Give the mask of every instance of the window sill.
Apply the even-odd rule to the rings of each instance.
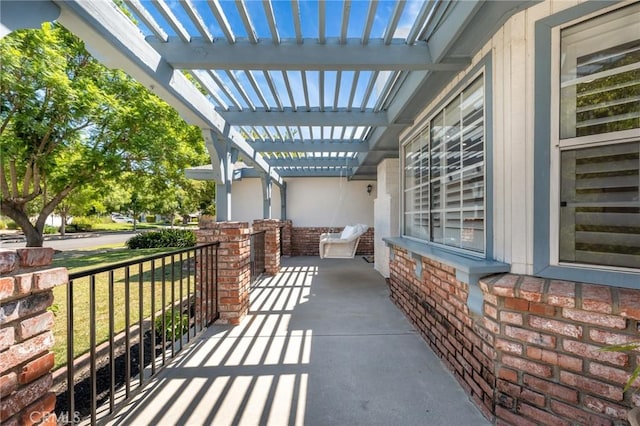
[[[419,242],[400,237],[384,238],[383,239],[387,246],[396,246],[405,249],[411,253],[443,263],[456,268],[456,279],[462,282],[477,286],[479,279],[490,274],[497,273],[509,272],[511,268],[509,264],[492,260],[477,258],[450,251],[427,243]]]

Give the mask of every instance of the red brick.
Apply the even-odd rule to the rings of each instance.
[[[532,331],[516,327],[506,326],[505,329],[505,334],[509,337],[526,342],[538,345],[552,348],[555,347],[556,341],[556,337],[554,336],[543,334],[536,331]]]
[[[588,284],[582,284],[582,309],[592,311],[608,314],[612,312],[612,302],[611,287],[605,286],[600,286]]]
[[[19,258],[21,267],[38,267],[47,266],[51,264],[53,257],[54,252],[53,248],[47,247],[40,247],[36,248],[34,247],[32,248],[27,248],[17,249],[16,251]]]
[[[596,329],[591,329],[589,332],[589,336],[593,341],[607,345],[616,345],[630,343],[634,342],[638,339],[628,335],[610,332]]]
[[[509,297],[515,297],[515,289],[519,280],[519,276],[509,274],[505,274],[496,281],[492,286],[491,293],[495,295]]]
[[[16,269],[18,262],[18,258],[16,252],[13,250],[0,249],[0,274],[6,274],[11,272]]]
[[[16,416],[2,422],[2,426],[24,426],[19,423],[17,416]],[[40,426],[44,426],[42,425],[37,425]]]
[[[552,411],[558,414],[571,419],[576,420],[582,424],[593,426],[611,426],[613,421],[585,411],[579,408],[558,401],[552,400],[550,402],[550,407]]]
[[[526,371],[537,376],[544,377],[552,377],[552,368],[549,366],[541,364],[525,359],[505,354],[502,357],[502,363],[506,365],[522,371]]]
[[[16,283],[16,291],[18,295],[26,295],[32,290],[33,273],[27,273],[25,274],[19,274],[14,276]]]
[[[560,371],[560,382],[584,390],[595,395],[602,396],[615,401],[621,401],[623,398],[622,388],[619,386],[613,386],[606,383],[576,374],[565,371]]]
[[[576,325],[560,321],[534,316],[529,316],[529,325],[534,328],[541,329],[547,331],[551,331],[555,333],[576,338],[581,338],[583,330],[581,326]]]
[[[14,295],[15,288],[15,281],[14,277],[0,277],[0,300],[8,298]]]
[[[10,396],[0,401],[0,423],[17,413],[37,400],[49,391],[53,382],[51,373],[14,392]]]
[[[495,341],[495,349],[500,351],[512,353],[520,355],[522,354],[523,348],[522,344],[517,343],[507,340],[497,338]]]
[[[52,312],[47,311],[39,315],[27,319],[20,322],[18,326],[18,334],[21,340],[25,340],[28,338],[48,330],[52,329],[54,322],[54,316]]]
[[[506,380],[514,383],[518,382],[518,372],[515,370],[510,369],[505,367],[499,367],[498,372],[498,378]]]
[[[497,306],[498,302],[498,300],[497,296],[485,292],[483,295],[484,301],[495,306]]]
[[[593,375],[611,382],[617,383],[622,385],[626,385],[631,375],[631,373],[625,370],[620,369],[608,366],[593,362],[591,362],[589,366],[589,372]],[[637,378],[631,386],[640,387],[640,378]]]
[[[543,407],[546,403],[546,399],[544,395],[527,389],[523,389],[519,398],[539,407]]]
[[[622,316],[637,320],[640,320],[640,291],[631,289],[623,289],[618,289],[619,297],[619,311]]]
[[[583,403],[585,407],[610,417],[616,418],[622,420],[627,420],[628,407],[623,406],[588,395],[584,397]]]
[[[601,347],[576,341],[565,339],[563,342],[563,348],[565,351],[573,353],[582,357],[599,360],[600,361],[606,362],[620,366],[626,365],[628,361],[628,357],[626,354],[617,352],[606,352],[601,350]]]
[[[40,272],[33,273],[33,279],[32,288],[38,290],[44,290],[52,288],[56,286],[66,284],[68,281],[68,270],[65,268],[55,268]]]
[[[575,283],[563,281],[551,281],[547,294],[547,303],[551,305],[571,308],[575,307]]]
[[[56,402],[56,395],[52,392],[47,393],[41,398],[24,409],[21,418],[22,424],[29,424],[38,423],[43,420],[46,422],[51,417],[55,419],[55,415],[49,415],[54,411]]]
[[[554,426],[569,426],[570,422],[562,419],[553,414],[539,409],[534,407],[527,404],[521,403],[518,407],[518,412],[529,418],[536,419],[536,421],[541,423],[545,425]]]
[[[511,297],[504,297],[504,308],[519,311],[527,311],[529,308],[529,301],[522,299]]]
[[[520,284],[518,296],[523,299],[533,302],[539,302],[542,300],[542,296],[544,288],[545,280],[535,277],[525,276]]]
[[[496,389],[504,394],[515,398],[519,397],[521,392],[521,388],[519,385],[506,381],[498,379],[496,383]]]
[[[564,354],[558,354],[558,365],[562,368],[575,371],[582,371],[584,362],[581,358],[572,357],[568,355]]]
[[[520,313],[516,313],[505,311],[501,311],[500,314],[500,320],[503,324],[504,323],[519,325],[523,325],[523,315]]]
[[[17,376],[15,372],[9,372],[9,373],[0,377],[0,401],[15,390],[17,386]]]
[[[15,367],[22,363],[31,359],[42,353],[51,349],[53,345],[53,336],[50,331],[34,337],[26,341],[11,347],[0,355],[0,371],[5,371]]]
[[[530,388],[551,396],[562,399],[569,402],[578,403],[578,392],[574,389],[567,387],[526,374],[523,375],[523,383]]]
[[[579,310],[568,308],[564,308],[562,311],[562,316],[571,320],[591,324],[610,328],[625,329],[627,325],[627,319],[617,316]]]
[[[543,303],[530,303],[529,312],[537,314],[551,317],[556,315],[556,310],[559,308]]]
[[[49,372],[53,368],[54,364],[54,352],[50,352],[42,356],[37,359],[30,362],[23,366],[21,370],[20,374],[18,378],[20,384],[25,384],[31,382]]]
[[[0,330],[0,352],[14,344],[15,340],[15,333],[13,327],[6,327]]]
[[[496,416],[500,419],[507,421],[509,425],[526,426],[535,426],[538,424],[536,421],[528,419],[512,412],[500,406],[496,406]]]
[[[4,304],[0,304],[0,325],[44,311],[53,303],[53,296],[52,292],[44,292],[42,293],[36,294],[17,300],[12,301]]]
[[[640,392],[635,392],[632,396],[632,402],[634,406],[639,407],[640,407]]]
[[[498,315],[496,307],[485,303],[484,306],[484,311],[486,315],[494,319],[498,319]]]

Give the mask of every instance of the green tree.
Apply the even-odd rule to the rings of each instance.
[[[59,25],[45,24],[42,29],[17,31],[0,40],[0,135],[0,211],[14,220],[22,229],[27,239],[27,246],[42,246],[42,234],[46,219],[72,191],[89,186],[99,188],[122,177],[127,171],[135,177],[131,181],[121,182],[122,188],[129,189],[142,176],[148,176],[155,186],[166,186],[172,179],[182,175],[184,168],[207,161],[199,129],[186,124],[172,108],[122,72],[105,68],[87,53],[82,42]]]

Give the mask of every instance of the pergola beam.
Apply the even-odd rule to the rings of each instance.
[[[245,69],[334,71],[339,70],[366,70],[370,71],[401,70],[409,71],[415,70],[452,71],[464,69],[471,61],[466,59],[444,62],[432,62],[428,46],[423,43],[412,45],[405,44],[403,40],[386,45],[380,40],[370,40],[368,44],[362,45],[360,39],[348,39],[346,44],[340,44],[340,38],[328,38],[326,44],[321,44],[315,39],[304,39],[302,44],[297,43],[295,39],[282,39],[279,45],[268,42],[251,43],[246,40],[237,39],[235,44],[223,43],[210,43],[200,37],[193,37],[190,43],[185,42],[176,37],[170,37],[167,43],[159,41],[154,37],[148,37],[147,41],[160,53],[169,64],[178,69]]]
[[[315,139],[313,140],[303,140],[267,141],[260,141],[252,142],[251,145],[257,152],[271,152],[275,153],[284,152],[335,152],[339,153],[346,152],[365,152],[369,151],[369,144],[363,141],[337,140],[323,140]]]
[[[312,158],[303,157],[301,158],[275,158],[267,159],[267,162],[273,167],[306,167],[304,168],[323,167],[348,168],[358,166],[358,160],[353,158],[328,158],[322,157]]]
[[[258,108],[253,112],[239,111],[235,110],[219,111],[219,113],[229,125],[246,126],[384,126],[389,126],[390,124],[385,111],[377,112],[368,111],[362,112],[360,110],[354,111],[339,110],[337,111],[321,111],[317,110],[307,111],[294,111],[290,108],[286,108],[282,111],[268,111],[263,108]]]

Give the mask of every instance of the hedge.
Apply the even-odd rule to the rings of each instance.
[[[129,249],[148,248],[155,248],[172,247],[181,248],[194,246],[196,243],[196,237],[194,232],[190,230],[168,229],[169,230],[164,230],[149,232],[138,234],[127,241],[126,244]]]

